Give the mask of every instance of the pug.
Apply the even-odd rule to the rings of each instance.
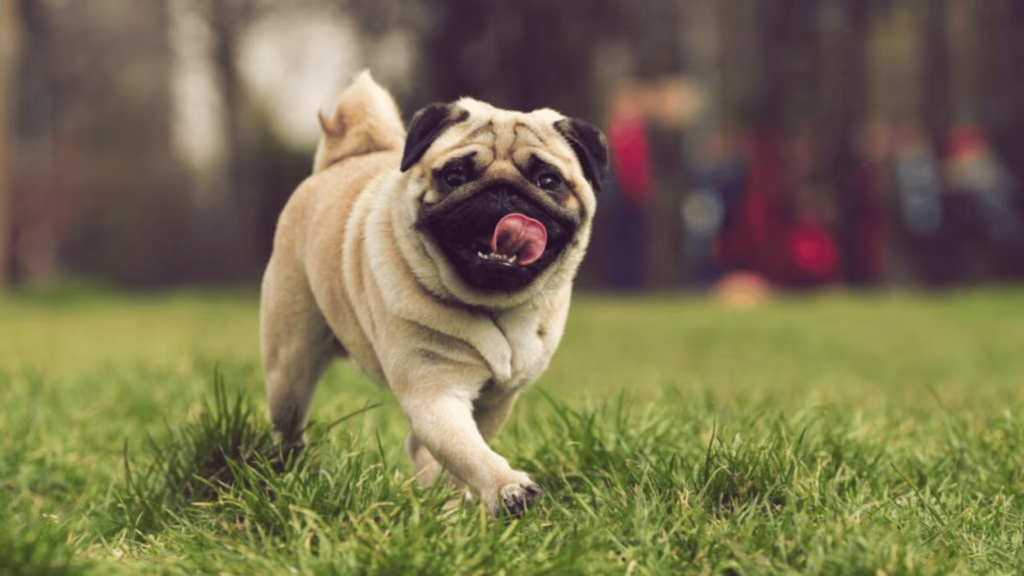
[[[312,397],[322,374],[333,357],[347,357],[372,379],[391,390],[412,426],[404,446],[423,486],[430,485],[442,476],[477,495],[496,514],[520,514],[542,491],[527,473],[515,469],[487,445],[506,422],[519,394],[545,370],[561,339],[570,303],[573,279],[589,241],[597,194],[608,167],[606,138],[592,125],[545,108],[527,113],[503,110],[470,98],[428,105],[414,115],[407,133],[392,96],[363,71],[339,97],[330,115],[320,115],[322,134],[314,158],[313,173],[296,189],[281,214],[261,289],[260,340],[271,418],[286,445],[301,446]]]

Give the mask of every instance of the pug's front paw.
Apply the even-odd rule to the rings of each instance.
[[[541,487],[530,479],[525,482],[518,482],[506,485],[499,490],[499,502],[494,511],[495,516],[519,517],[526,509],[534,505],[537,499],[542,493]]]

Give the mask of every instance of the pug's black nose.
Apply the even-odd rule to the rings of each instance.
[[[513,204],[512,199],[514,192],[510,187],[504,186],[490,188],[487,192],[488,203],[493,207],[503,212],[508,212],[513,210]]]

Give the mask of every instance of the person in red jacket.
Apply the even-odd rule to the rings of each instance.
[[[645,89],[634,80],[626,80],[619,87],[614,95],[606,128],[612,169],[612,180],[608,189],[607,209],[610,214],[610,283],[616,289],[629,291],[643,289],[647,265],[646,249],[647,245],[648,211],[654,196],[654,188],[645,116]]]

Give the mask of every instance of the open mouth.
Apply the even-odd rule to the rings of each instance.
[[[563,252],[575,229],[575,223],[565,215],[554,215],[526,195],[509,186],[497,186],[476,194],[452,206],[440,206],[421,215],[418,227],[431,235],[464,282],[473,288],[483,291],[514,291],[525,287]]]
[[[483,259],[509,265],[526,266],[538,260],[544,253],[547,242],[547,229],[541,222],[520,213],[510,213],[500,219],[494,230],[490,243],[490,250],[487,254],[478,250],[478,256]]]

